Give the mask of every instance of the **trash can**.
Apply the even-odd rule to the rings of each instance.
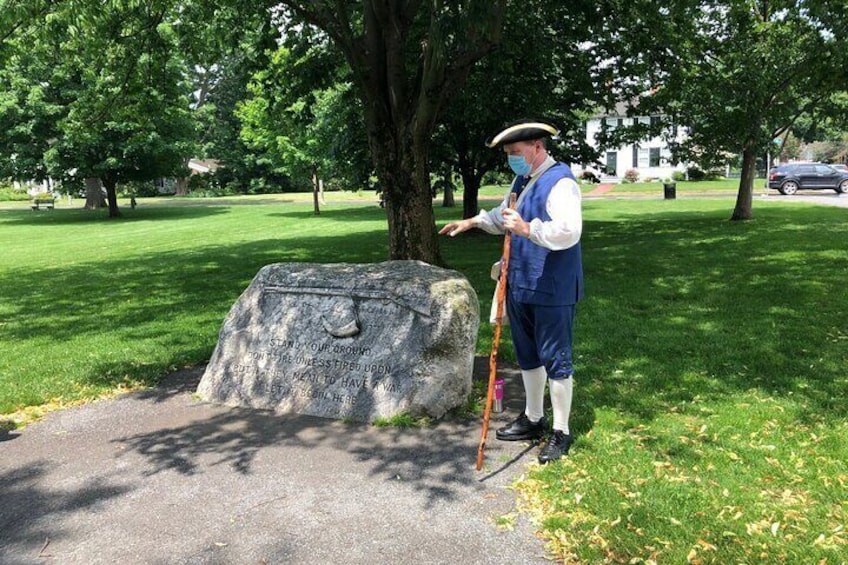
[[[664,195],[664,199],[676,199],[676,182],[667,182],[663,183]]]

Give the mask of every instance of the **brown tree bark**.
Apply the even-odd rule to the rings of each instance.
[[[483,175],[486,171],[476,171],[472,163],[468,160],[460,159],[460,173],[463,183],[463,219],[471,218],[477,215],[479,211],[479,191]]]
[[[756,171],[756,152],[750,143],[743,151],[742,170],[735,208],[731,217],[731,221],[744,220],[748,220],[753,218],[752,211],[752,200],[754,180]]]
[[[389,231],[389,254],[391,259],[415,259],[438,265],[442,262],[436,238],[435,219],[432,203],[432,189],[430,183],[427,146],[414,147],[410,138],[397,142],[390,136],[385,134],[394,128],[383,126],[370,136],[377,175],[381,183]],[[374,150],[375,143],[380,149]]]
[[[313,197],[314,215],[320,215],[319,194],[320,182],[316,170],[313,170],[311,176],[311,181],[313,189]]]
[[[102,193],[102,184],[100,178],[96,177],[85,177],[86,196],[85,209],[92,210],[98,209],[106,206],[106,203]]]
[[[121,215],[117,203],[116,188],[117,182],[114,178],[106,174],[103,178],[103,186],[106,190],[106,199],[108,203],[109,211],[108,216],[111,218],[120,217]]]
[[[456,49],[437,11],[419,1],[367,0],[363,3],[362,26],[355,22],[347,3],[334,3],[330,5],[293,0],[282,1],[311,23],[326,31],[344,54],[350,66],[364,106],[369,145],[384,199],[389,231],[389,254],[391,259],[417,259],[433,264],[441,264],[429,174],[429,147],[438,117],[447,102],[463,84],[473,64],[492,49],[500,39],[506,0],[485,1],[473,6],[477,12],[452,32],[464,34],[460,47]],[[415,68],[409,64],[417,59]]]
[[[188,195],[188,185],[189,177],[179,177],[176,179],[175,192],[175,196],[184,196]]]
[[[446,183],[444,189],[442,207],[454,207],[455,205],[454,190],[451,184]]]

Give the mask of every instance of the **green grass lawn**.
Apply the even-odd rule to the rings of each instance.
[[[523,511],[535,519],[555,557],[591,563],[844,563],[848,543],[846,493],[848,486],[848,410],[844,401],[848,378],[848,297],[844,291],[848,265],[848,210],[757,200],[753,222],[729,223],[732,199],[585,201],[584,256],[588,297],[579,307],[576,329],[576,394],[571,426],[578,438],[569,458],[543,468],[532,465],[515,485]],[[105,212],[0,210],[0,411],[9,421],[40,410],[102,396],[127,387],[152,384],[173,369],[207,361],[226,312],[261,266],[278,261],[373,262],[386,258],[385,218],[376,203],[329,203],[316,218],[309,203],[256,197],[232,201],[196,201],[179,205],[144,203],[120,220],[106,220]],[[489,268],[500,252],[501,239],[475,232],[442,241],[445,259],[471,280],[487,313],[492,291]],[[482,324],[477,353],[488,355],[492,327]],[[460,214],[460,209],[435,209],[441,223]],[[508,360],[512,355],[508,331],[501,349]]]
[[[738,192],[739,184],[739,179],[724,179],[711,181],[676,181],[676,193],[683,195],[704,195],[727,196],[734,195]],[[611,192],[606,193],[606,197],[614,197],[618,195],[633,196],[639,195],[654,196],[664,195],[662,182],[615,183]],[[488,185],[480,188],[480,198],[488,200],[502,198],[507,187],[496,185]],[[754,194],[762,194],[767,192],[771,194],[778,194],[777,190],[765,190],[765,179],[759,178],[754,181]],[[588,183],[581,183],[580,187],[584,195],[589,194],[598,187],[598,184]]]
[[[719,195],[734,195],[738,192],[740,179],[722,179],[709,181],[675,181],[675,188],[677,193],[682,194]],[[623,183],[615,185],[612,194],[646,194],[663,195],[663,182],[638,182],[636,183]],[[778,194],[777,190],[768,190],[765,185],[765,179],[759,178],[754,181],[753,189],[755,194],[769,193]]]

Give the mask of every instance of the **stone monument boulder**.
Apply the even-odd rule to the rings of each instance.
[[[198,394],[207,401],[293,413],[366,421],[406,413],[416,416],[441,417],[449,410],[462,404],[470,393],[475,346],[479,323],[478,297],[465,277],[457,272],[414,261],[391,261],[377,264],[315,264],[293,263],[272,264],[262,268],[232,308],[223,324],[216,347],[198,387]]]

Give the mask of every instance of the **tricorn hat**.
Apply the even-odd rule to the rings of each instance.
[[[509,124],[503,128],[497,133],[485,142],[488,147],[493,148],[510,143],[540,139],[551,136],[555,137],[559,135],[559,130],[551,124],[541,120],[531,119],[524,119]]]

